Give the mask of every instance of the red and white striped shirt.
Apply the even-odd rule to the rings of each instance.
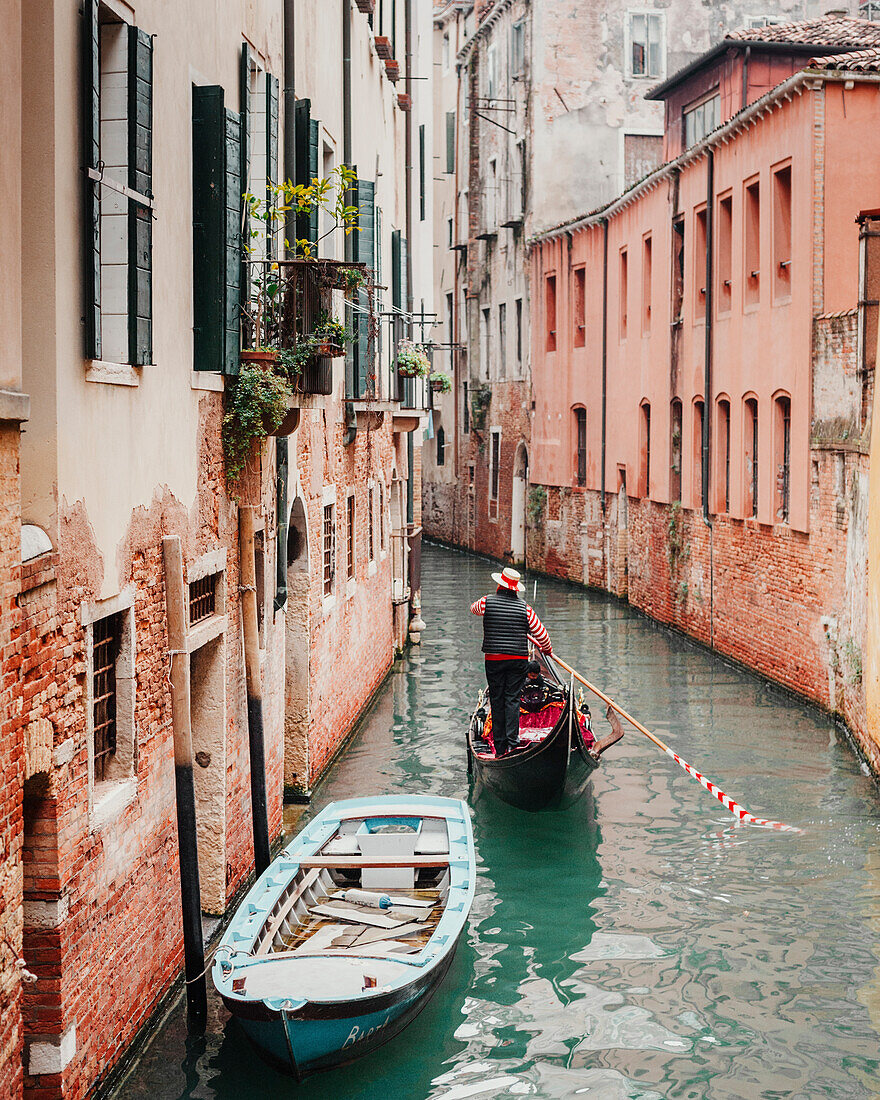
[[[530,605],[526,604],[530,640],[535,644],[538,649],[547,654],[551,653],[552,649],[548,633],[546,629]],[[485,613],[485,603],[486,599],[485,595],[471,605],[471,613],[482,617]],[[491,659],[492,655],[487,655],[487,659]],[[503,657],[504,655],[493,655]]]

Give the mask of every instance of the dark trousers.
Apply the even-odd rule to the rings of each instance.
[[[492,732],[496,755],[501,755],[515,747],[519,737],[520,703],[522,690],[526,678],[527,664],[526,659],[486,660],[485,664],[492,719]]]

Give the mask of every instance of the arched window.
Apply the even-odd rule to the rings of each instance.
[[[670,416],[670,493],[672,502],[681,501],[682,461],[682,402],[676,398],[671,401]]]
[[[574,468],[576,485],[582,487],[586,485],[587,451],[586,432],[586,410],[582,407],[573,408],[576,446],[574,458]]]
[[[703,474],[702,461],[704,410],[704,401],[698,397],[693,403],[692,469],[693,497],[693,507],[702,507],[703,499]]]
[[[716,484],[715,488],[716,506],[716,512],[723,513],[729,513],[730,509],[730,403],[727,397],[718,397],[716,404]]]
[[[775,517],[779,522],[788,523],[790,515],[790,462],[791,440],[791,401],[789,395],[783,394],[774,398],[774,457],[776,472],[775,501]]]
[[[756,397],[747,397],[744,401],[744,457],[745,515],[752,517],[758,516],[758,402]]]
[[[650,497],[651,457],[650,453],[651,443],[651,410],[649,402],[643,401],[640,408],[639,458],[640,460],[638,493],[640,497],[645,498]]]
[[[436,435],[436,462],[437,466],[441,466],[445,465],[445,432],[442,426],[438,428]]]

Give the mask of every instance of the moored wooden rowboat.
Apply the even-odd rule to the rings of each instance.
[[[347,1062],[377,1047],[402,1030],[421,1010],[449,968],[474,897],[475,865],[472,831],[467,806],[459,800],[429,797],[380,796],[330,803],[285,849],[249,891],[222,939],[212,969],[213,982],[224,1002],[262,1054],[273,1064],[299,1077],[312,1071]]]
[[[477,787],[485,787],[502,800],[518,808],[529,811],[564,808],[574,803],[584,792],[599,761],[591,752],[594,743],[590,726],[589,707],[579,707],[570,690],[547,661],[539,659],[543,683],[547,692],[547,703],[536,712],[521,714],[520,746],[512,752],[496,758],[491,740],[491,715],[487,696],[482,693],[468,730],[468,765]]]

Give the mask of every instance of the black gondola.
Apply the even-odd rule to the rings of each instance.
[[[573,699],[570,687],[562,681],[550,663],[539,657],[542,685],[547,703],[531,715],[525,712],[521,715],[520,747],[500,758],[495,756],[491,740],[491,719],[487,694],[483,692],[471,720],[468,733],[468,766],[476,787],[486,787],[501,800],[523,810],[563,809],[575,802],[585,791],[600,760],[594,750],[589,708]]]

